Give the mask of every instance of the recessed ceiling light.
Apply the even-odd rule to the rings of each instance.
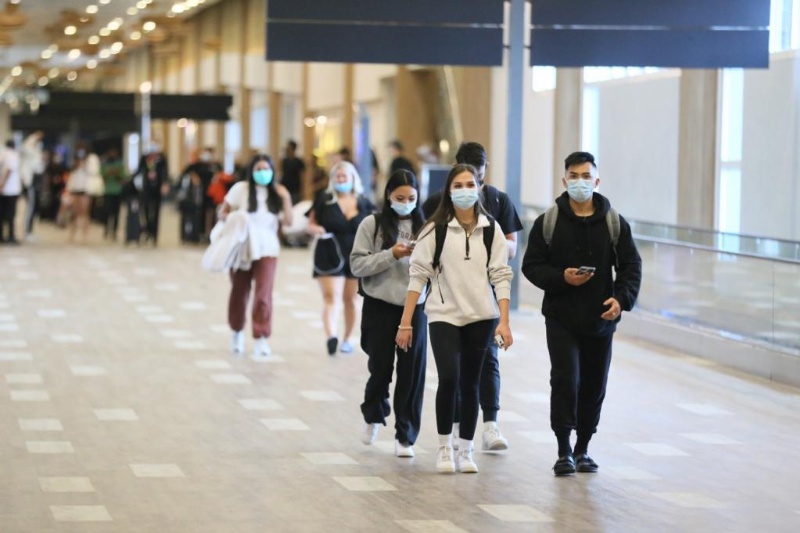
[[[22,71],[22,67],[18,65],[14,67],[13,67],[11,71],[11,75],[14,77],[17,77],[21,75]]]
[[[64,28],[64,34],[70,36],[76,34],[77,30],[77,28],[73,25],[69,25]]]
[[[88,44],[92,45],[96,45],[99,44],[100,40],[99,36],[95,35],[91,35],[88,40]]]
[[[143,24],[143,29],[145,32],[149,32],[155,30],[156,28],[156,23],[153,21],[148,21]]]
[[[48,49],[47,49],[41,52],[41,58],[44,59],[49,59],[52,57],[53,53]]]
[[[39,78],[38,83],[41,86],[46,86],[49,82],[49,80],[47,76],[43,76]]]
[[[138,9],[135,7],[129,7],[126,12],[129,16],[133,16],[137,14],[138,13]]]
[[[72,60],[78,59],[81,55],[81,51],[78,49],[72,49],[68,54],[68,58]]]
[[[86,13],[91,14],[96,14],[98,11],[98,7],[95,5],[91,4],[86,7]]]
[[[59,74],[59,69],[54,67],[55,68],[51,68],[48,72],[48,77],[52,79],[53,78],[57,77]]]
[[[97,66],[97,60],[93,59],[92,59],[87,62],[86,67],[89,69],[95,69]]]
[[[134,41],[140,40],[142,35],[141,36],[141,32],[137,31],[135,31],[130,34],[130,39]]]
[[[141,0],[136,3],[136,9],[137,7],[140,11],[141,10],[145,9],[148,5],[147,1]]]
[[[77,72],[73,71],[72,71],[68,73],[67,78],[70,81],[75,81],[77,78],[78,77]]]
[[[110,57],[111,53],[110,53],[109,49],[104,49],[100,51],[98,55],[101,59],[106,59]]]
[[[172,13],[180,14],[184,12],[185,8],[186,7],[182,4],[177,3],[179,4],[174,4],[171,9]]]
[[[111,0],[99,0],[99,4],[101,5],[105,5],[109,4]]]
[[[101,28],[98,33],[99,33],[100,36],[106,37],[110,35],[111,31],[110,29],[106,27],[107,28]]]
[[[112,31],[116,31],[120,28],[121,24],[114,20],[110,22],[109,22],[107,26],[108,29]]]

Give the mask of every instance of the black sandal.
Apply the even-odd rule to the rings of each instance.
[[[576,468],[577,472],[586,473],[596,473],[599,468],[596,462],[590,457],[585,453],[579,454],[575,457],[576,463]]]
[[[574,456],[570,454],[561,457],[557,460],[553,468],[555,476],[565,476],[574,474],[576,471],[576,465]]]

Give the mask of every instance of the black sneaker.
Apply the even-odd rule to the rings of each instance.
[[[331,356],[335,355],[336,352],[338,347],[338,338],[334,337],[330,337],[327,341],[327,346],[328,354]]]
[[[586,453],[582,453],[575,456],[576,468],[577,472],[586,473],[596,473],[599,468],[596,462],[592,459]]]
[[[574,456],[572,454],[568,454],[561,457],[557,460],[553,468],[555,476],[566,476],[575,474],[576,470],[576,465]]]

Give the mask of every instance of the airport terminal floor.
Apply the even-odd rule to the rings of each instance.
[[[501,356],[502,386],[500,426],[511,444],[507,452],[475,454],[480,474],[439,475],[435,471],[436,432],[434,423],[435,363],[429,358],[423,425],[414,460],[393,456],[393,429],[382,427],[377,444],[369,447],[359,442],[362,425],[359,408],[367,373],[365,354],[327,356],[320,317],[321,295],[312,280],[308,250],[285,250],[279,261],[272,357],[265,363],[231,356],[225,316],[229,279],[200,270],[201,248],[178,246],[176,217],[165,207],[160,248],[103,244],[97,227],[88,246],[67,246],[65,232],[40,225],[37,242],[0,251],[0,532],[94,532],[223,533],[278,532],[753,532],[800,531],[800,391],[750,377],[679,353],[617,337],[605,410],[590,450],[601,471],[556,479],[550,470],[556,458],[556,443],[549,429],[549,366],[541,317],[532,309],[512,316],[516,345]]]

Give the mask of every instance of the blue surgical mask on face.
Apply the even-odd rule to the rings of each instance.
[[[273,169],[260,169],[253,172],[253,178],[256,184],[266,186],[272,182],[273,178]]]
[[[582,203],[587,201],[592,198],[595,179],[588,180],[584,179],[566,179],[568,196],[569,195],[575,202]]]
[[[460,209],[468,209],[474,206],[478,199],[479,193],[478,188],[463,188],[461,189],[456,189],[451,191],[451,198],[454,205]]]
[[[417,201],[415,200],[407,203],[403,203],[391,201],[391,205],[392,209],[397,213],[397,215],[402,217],[409,216],[413,212],[417,205]]]
[[[348,193],[352,191],[353,185],[352,181],[348,181],[340,184],[339,182],[334,183],[334,190],[339,193]]]

